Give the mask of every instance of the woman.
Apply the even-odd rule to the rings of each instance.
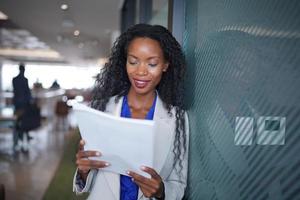
[[[112,199],[131,200],[152,198],[173,200],[183,198],[187,178],[188,136],[188,120],[184,110],[183,99],[183,80],[185,72],[185,66],[184,57],[180,46],[176,40],[166,28],[158,25],[137,24],[130,28],[119,37],[114,45],[110,59],[102,71],[97,77],[93,100],[92,99],[91,106],[96,109],[124,117],[159,121],[163,121],[166,127],[170,127],[168,133],[160,133],[159,129],[157,134],[168,134],[173,144],[160,172],[146,166],[142,166],[142,170],[151,175],[151,178],[147,178],[133,172],[128,172],[128,176],[115,174],[104,171],[100,169],[109,166],[109,163],[102,161],[95,161],[86,159],[91,156],[101,156],[101,152],[91,151],[84,151],[84,140],[80,141],[79,148],[76,161],[78,169],[74,179],[74,191],[77,193],[90,192],[89,199],[103,199],[107,200]]]

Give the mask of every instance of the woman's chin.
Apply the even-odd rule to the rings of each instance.
[[[152,93],[156,90],[155,89],[151,89],[147,87],[141,87],[143,88],[139,87],[133,86],[133,88],[136,94],[143,95],[150,94],[148,93]]]

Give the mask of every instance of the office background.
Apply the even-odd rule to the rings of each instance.
[[[250,1],[226,0],[120,0],[119,15],[119,31],[122,32],[135,23],[160,24],[170,29],[182,46],[185,53],[187,64],[186,89],[185,98],[190,121],[190,140],[188,185],[184,199],[195,200],[300,200],[300,194],[300,105],[300,0],[254,0]],[[47,185],[43,186],[46,191],[43,199],[75,199],[70,186],[74,169],[74,154],[78,138],[59,132],[58,138],[51,132],[49,137],[43,139],[42,146],[51,143],[48,151],[58,151],[59,156],[64,152],[63,157],[47,190]],[[63,34],[57,36],[57,43],[83,52],[72,57],[90,59],[95,53],[108,52],[109,48],[101,49],[101,45],[110,44],[108,38],[105,44],[86,36],[82,30],[79,38],[63,26]],[[68,72],[56,76],[64,89],[75,87],[73,78],[81,74],[82,81],[77,81],[78,88],[87,88],[93,85],[92,76],[100,69],[94,65],[65,66],[65,61],[58,60],[62,65],[56,71],[69,68]],[[17,71],[17,59],[4,63],[0,56],[0,88],[9,90],[11,79]],[[49,79],[43,84],[48,88],[55,77],[49,75],[55,67],[43,65],[45,74],[41,75],[40,64],[28,64],[29,80],[31,86],[37,78],[45,76]],[[9,171],[8,166],[15,161],[6,155],[12,152],[8,148],[1,147],[9,152],[0,155],[3,168],[0,172]],[[78,12],[71,12],[73,7],[63,12],[62,19],[76,21]],[[22,191],[23,199],[35,197],[37,192],[33,190],[29,183],[25,182],[24,186],[29,185],[32,190],[30,195],[26,193],[29,189]],[[119,34],[112,29],[108,32],[112,40]],[[0,177],[14,177],[1,172]],[[54,172],[55,166],[50,166],[49,174]],[[38,133],[34,135],[37,141],[42,134]],[[93,54],[88,53],[89,44],[94,47],[90,49]],[[83,35],[87,40],[77,40]],[[105,63],[105,57],[101,57],[101,63]],[[37,156],[43,147],[39,147]],[[15,188],[8,188],[11,193]],[[51,140],[58,142],[52,145]],[[46,132],[50,130],[47,124]],[[79,96],[83,98],[82,92]]]

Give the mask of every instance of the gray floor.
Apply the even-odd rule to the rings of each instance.
[[[53,123],[48,122],[39,129],[35,131],[31,131],[30,134],[34,139],[30,141],[28,153],[22,151],[14,152],[12,147],[13,143],[11,131],[0,131],[0,183],[5,185],[6,200],[38,200],[42,199],[43,195],[47,188],[54,174],[60,160],[62,154],[63,148],[62,148],[69,133],[68,131],[55,131]]]

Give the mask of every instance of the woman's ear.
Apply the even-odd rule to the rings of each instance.
[[[163,69],[163,72],[166,72],[169,66],[169,64],[170,63],[166,62]]]

